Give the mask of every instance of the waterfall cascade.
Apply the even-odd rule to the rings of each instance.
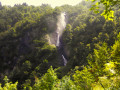
[[[64,30],[66,26],[66,22],[65,17],[66,16],[65,12],[64,12],[59,15],[61,16],[58,16],[57,28],[56,32],[57,36],[57,41],[56,46],[59,46],[60,42],[60,37],[62,36],[63,30]]]
[[[65,58],[63,54],[62,57],[64,61],[64,66],[66,66],[67,62],[66,58]]]
[[[57,27],[56,33],[57,37],[56,47],[57,46],[59,53],[63,61],[65,67],[66,63],[67,65],[67,60],[65,56],[64,49],[61,37],[62,37],[63,30],[64,30],[66,26],[66,20],[65,19],[66,15],[64,11],[63,14],[62,12],[58,18]]]

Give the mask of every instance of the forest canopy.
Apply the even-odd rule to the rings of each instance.
[[[99,90],[97,89],[104,90],[119,90],[120,88],[120,43],[120,15],[119,0],[92,0],[93,4],[89,1],[84,1],[74,6],[68,5],[64,5],[57,7],[53,8],[47,4],[43,4],[40,6],[27,5],[26,3],[13,5],[13,7],[9,6],[0,5],[0,64],[1,62],[0,69],[0,90],[61,90]],[[59,48],[56,44],[57,39],[58,41],[58,36],[59,32],[55,31],[64,23],[67,25],[63,28],[64,30],[60,34],[60,38],[59,40],[61,44]],[[61,13],[64,18],[64,22],[57,23],[60,21]],[[63,54],[67,61],[64,65]]]

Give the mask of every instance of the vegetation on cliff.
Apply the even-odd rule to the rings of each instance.
[[[104,90],[108,89],[111,90],[118,90],[120,86],[120,72],[119,74],[120,66],[120,32],[119,34],[120,28],[120,10],[118,6],[113,6],[114,14],[114,18],[107,20],[101,14],[105,11],[102,5],[99,6],[99,13],[95,14],[94,11],[89,10],[93,4],[89,2],[83,1],[75,6],[65,5],[58,7],[53,8],[49,5],[45,4],[36,7],[34,6],[28,6],[25,2],[21,5],[14,5],[13,7],[9,6],[0,6],[0,64],[1,62],[0,69],[0,90],[15,90],[19,89],[28,90],[91,90],[95,90],[99,89]],[[57,28],[58,15],[62,12],[66,12],[66,20],[67,24],[62,36],[64,51],[66,54],[68,62],[66,66],[61,66],[61,62],[58,58],[58,51],[55,45],[51,43],[51,38],[55,38],[54,33]]]

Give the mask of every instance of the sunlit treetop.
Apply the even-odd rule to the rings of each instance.
[[[91,2],[96,4],[92,5],[91,10],[92,10],[96,13],[99,13],[99,6],[100,4],[104,5],[105,8],[101,15],[105,17],[105,19],[110,20],[114,21],[113,20],[114,16],[114,10],[113,12],[112,7],[118,4],[119,4],[120,0],[86,0],[89,1],[93,1]]]

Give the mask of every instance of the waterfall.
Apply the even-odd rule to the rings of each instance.
[[[59,32],[57,32],[57,41],[56,46],[59,46],[60,41]]]
[[[61,39],[63,31],[64,30],[66,26],[66,22],[65,18],[66,16],[65,12],[64,12],[59,15],[61,16],[58,16],[57,28],[56,33],[57,38],[56,45],[58,49],[60,55],[63,61],[64,65],[64,67],[67,63],[67,59],[65,57],[64,49],[63,44]]]
[[[61,34],[62,36],[63,30],[64,30],[66,26],[66,22],[65,17],[66,16],[65,12],[64,12],[59,15],[61,16],[58,16],[57,28],[56,32],[57,36],[57,41],[56,46],[59,46],[60,40]]]
[[[64,66],[66,66],[67,62],[66,58],[65,58],[63,54],[62,57],[64,61]]]

